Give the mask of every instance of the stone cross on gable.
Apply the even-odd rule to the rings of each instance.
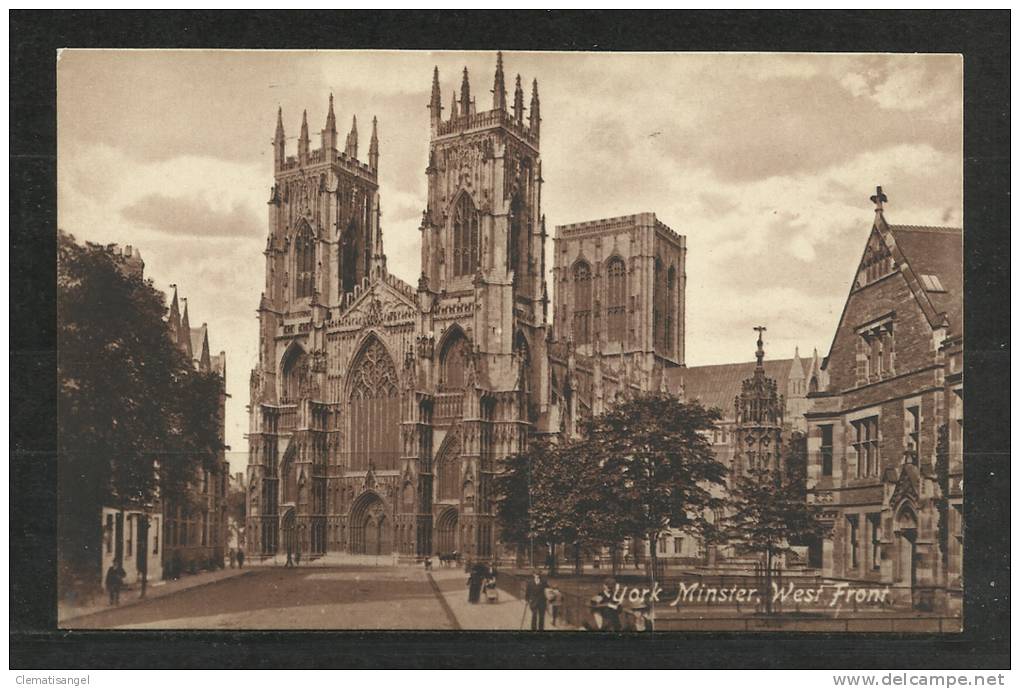
[[[884,203],[888,201],[888,197],[883,192],[881,186],[877,186],[875,195],[870,196],[870,200],[876,205],[876,212],[882,212]]]

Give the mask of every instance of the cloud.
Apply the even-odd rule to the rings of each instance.
[[[213,208],[203,199],[171,197],[160,194],[151,194],[120,210],[126,220],[157,231],[178,236],[186,236],[204,238],[259,237],[265,234],[264,223],[258,221],[248,208],[237,202],[228,211],[223,212]]]

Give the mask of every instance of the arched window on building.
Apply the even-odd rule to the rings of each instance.
[[[351,370],[349,381],[349,415],[350,423],[348,449],[350,456],[350,469],[356,471],[366,471],[370,465],[379,470],[396,469],[398,464],[400,429],[399,383],[396,368],[381,342],[372,336],[362,350]]]
[[[665,340],[665,329],[666,299],[664,282],[665,278],[662,262],[659,258],[656,258],[654,266],[653,289],[653,346],[661,352],[664,348]]]
[[[340,287],[343,292],[353,291],[357,283],[357,269],[359,260],[358,241],[358,230],[355,219],[352,218],[343,233],[341,241],[341,262]]]
[[[460,491],[460,446],[459,439],[454,437],[445,445],[437,461],[436,474],[436,500],[442,500],[459,499]]]
[[[315,265],[315,239],[308,222],[302,221],[299,227],[295,241],[295,273],[296,277],[295,284],[295,296],[299,298],[311,296],[314,289]]]
[[[303,348],[295,344],[285,353],[282,363],[283,384],[280,403],[285,404],[291,404],[300,399],[302,382],[306,378],[308,370],[308,358]]]
[[[607,268],[607,309],[608,341],[625,343],[626,329],[626,301],[627,283],[626,268],[623,260],[619,257],[612,257],[608,263]]]
[[[521,284],[521,280],[526,276],[529,264],[528,245],[529,231],[525,207],[520,195],[516,195],[512,200],[510,205],[508,243],[508,268],[514,272],[514,284]]]
[[[469,344],[465,335],[458,328],[449,335],[440,352],[440,388],[445,391],[458,391],[464,388],[466,381],[466,364],[465,360],[468,350]]]
[[[667,273],[666,282],[665,313],[664,326],[664,353],[671,355],[674,353],[674,349],[675,335],[674,331],[675,325],[675,316],[677,312],[676,291],[676,267],[671,265]]]
[[[479,265],[479,216],[469,195],[465,193],[458,199],[453,218],[453,276],[473,275]]]
[[[573,268],[574,292],[573,337],[576,344],[589,344],[592,340],[591,326],[592,318],[592,282],[591,269],[588,263],[584,261],[578,261]]]

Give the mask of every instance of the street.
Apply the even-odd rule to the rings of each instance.
[[[121,609],[113,609],[69,621],[66,627],[81,629],[111,628],[134,629],[427,629],[447,630],[459,627],[439,591],[421,568],[393,567],[352,567],[256,568],[241,575]],[[458,600],[461,596],[463,577],[458,573],[456,590]]]

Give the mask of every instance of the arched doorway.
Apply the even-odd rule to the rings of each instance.
[[[912,588],[916,585],[917,577],[917,518],[910,506],[905,504],[900,510],[896,519],[898,556],[897,581],[901,584]]]
[[[392,553],[391,524],[387,518],[384,505],[381,499],[377,494],[370,492],[364,494],[356,501],[351,513],[350,551],[355,554],[380,555]]]
[[[436,546],[438,554],[447,554],[458,550],[457,527],[458,529],[458,517],[457,510],[452,508],[448,508],[441,513],[436,523]]]

